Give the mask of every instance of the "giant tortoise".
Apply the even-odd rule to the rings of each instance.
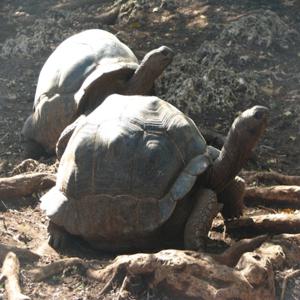
[[[168,47],[164,46],[148,52],[140,64],[132,51],[114,35],[106,31],[97,29],[90,29],[74,35],[62,42],[50,56],[44,65],[39,76],[34,102],[33,111],[23,126],[22,133],[26,157],[37,158],[43,155],[55,153],[55,146],[58,138],[64,128],[76,119],[80,114],[89,112],[96,107],[109,95],[116,92],[131,95],[137,94],[144,95],[151,93],[155,79],[159,76],[168,64],[172,61],[173,53]]]
[[[266,126],[268,108],[261,106],[255,106],[243,112],[233,123],[221,152],[207,145],[203,137],[192,120],[172,105],[154,96],[123,96],[115,94],[105,99],[103,103],[87,116],[82,117],[75,128],[62,157],[59,166],[56,185],[41,198],[41,207],[50,218],[49,228],[50,242],[58,248],[68,234],[79,236],[96,248],[109,251],[118,251],[145,250],[158,247],[171,247],[173,242],[181,240],[185,248],[197,250],[204,246],[213,219],[219,211],[221,205],[218,201],[218,195],[226,198],[225,191],[228,197],[236,192],[236,187],[240,185],[234,178],[250,155]],[[232,205],[232,216],[236,215],[236,208]]]

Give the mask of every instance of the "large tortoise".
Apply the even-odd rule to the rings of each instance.
[[[239,194],[240,182],[234,179],[251,152],[266,127],[267,109],[261,106],[255,106],[245,111],[234,121],[221,152],[207,145],[204,139],[192,120],[170,104],[154,96],[123,96],[114,94],[108,97],[99,107],[79,121],[67,145],[59,166],[56,185],[41,198],[41,207],[49,217],[50,243],[56,247],[60,245],[67,233],[78,236],[89,242],[95,248],[112,251],[143,250],[158,247],[172,247],[174,242],[183,241],[185,249],[199,249],[204,245],[212,220],[220,209],[218,198],[226,205],[226,198],[236,194],[237,205],[231,203],[230,213],[227,209],[227,217],[241,214],[239,203],[243,190]]]
[[[114,35],[106,31],[97,29],[90,29],[74,35],[62,42],[50,56],[44,65],[39,76],[34,102],[33,112],[26,121],[23,127],[22,132],[24,143],[25,156],[35,158],[48,154],[54,154],[56,143],[63,129],[69,124],[75,120],[78,115],[89,112],[96,107],[109,95],[113,93],[148,95],[152,91],[155,80],[172,60],[173,52],[166,46],[150,51],[144,58],[140,64],[132,51]]]

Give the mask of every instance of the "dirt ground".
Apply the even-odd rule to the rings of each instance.
[[[249,170],[273,170],[297,176],[300,170],[300,27],[299,2],[290,0],[262,1],[230,1],[155,0],[151,1],[41,0],[5,0],[0,2],[0,177],[12,176],[14,167],[23,160],[20,139],[20,132],[24,122],[31,112],[38,75],[46,59],[59,43],[69,36],[84,29],[101,28],[114,33],[134,51],[140,60],[147,51],[161,45],[166,45],[172,48],[176,54],[174,61],[156,85],[157,94],[162,98],[173,103],[194,118],[200,128],[208,128],[225,135],[237,113],[255,104],[267,105],[270,109],[270,119],[268,129],[257,148],[253,157],[245,168]],[[36,250],[47,241],[47,219],[40,210],[38,203],[39,195],[13,201],[0,198],[1,217],[0,224],[0,242]],[[98,294],[102,287],[80,275],[79,271],[71,268],[61,276],[55,276],[42,283],[34,284],[23,275],[22,280],[23,292],[34,299],[99,299]],[[98,258],[105,264],[114,257],[79,248],[67,251],[66,256],[82,256],[86,259]],[[119,17],[105,25],[101,15],[113,7],[118,2],[122,4]],[[168,299],[163,295],[158,295],[155,291],[147,289],[140,293],[140,299]],[[39,168],[53,170],[54,159],[41,159]],[[54,252],[53,259],[58,256]]]

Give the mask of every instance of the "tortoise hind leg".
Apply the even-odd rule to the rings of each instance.
[[[200,189],[194,194],[195,200],[195,204],[193,209],[186,223],[184,231],[184,243],[185,249],[192,250],[204,250],[208,239],[208,233],[211,227],[213,219],[217,215],[223,205],[217,202],[217,195],[212,190],[208,189]]]
[[[218,194],[218,201],[224,205],[222,209],[221,213],[224,219],[228,219],[236,217],[240,217],[242,215],[244,206],[244,202],[243,202],[245,191],[245,186],[246,188],[245,182],[241,177],[237,176],[225,187],[225,188],[222,192]]]
[[[55,224],[51,221],[49,221],[49,224],[47,229],[49,234],[49,239],[48,241],[49,245],[55,249],[63,249],[67,247],[69,243],[70,239],[70,234],[69,234],[61,227]]]

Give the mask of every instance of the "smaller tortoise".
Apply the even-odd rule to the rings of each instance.
[[[80,114],[90,112],[96,107],[109,95],[114,93],[146,95],[152,93],[155,80],[173,59],[173,53],[171,49],[165,46],[151,51],[146,55],[140,64],[132,51],[114,35],[104,30],[92,29],[74,35],[62,42],[50,56],[44,65],[39,76],[34,102],[33,112],[26,121],[22,129],[25,157],[38,158],[43,155],[51,155],[55,153],[55,145],[61,133],[66,126],[74,121]]]
[[[245,111],[234,121],[221,152],[207,145],[204,139],[192,120],[172,105],[156,97],[110,95],[103,103],[87,116],[83,116],[78,122],[62,156],[59,166],[56,185],[41,198],[41,207],[49,217],[50,244],[58,248],[68,233],[82,238],[98,249],[111,251],[144,250],[160,247],[172,247],[178,243],[183,243],[185,248],[196,250],[204,246],[213,219],[219,211],[221,205],[218,201],[218,194],[225,205],[229,201],[231,206],[226,212],[228,217],[241,214],[240,203],[243,189],[237,193],[242,183],[234,178],[249,157],[253,148],[264,131],[267,120],[267,107],[255,106]],[[233,195],[237,201],[236,205],[225,198]]]

